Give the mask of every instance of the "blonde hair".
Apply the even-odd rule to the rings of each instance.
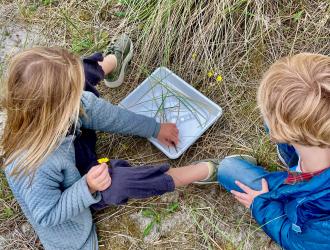
[[[309,146],[330,147],[330,57],[317,54],[302,53],[290,57],[286,57],[279,60],[273,64],[263,77],[258,92],[258,104],[269,128],[271,137],[275,142],[294,143]]]
[[[15,166],[11,174],[12,176],[30,175],[34,176],[35,171],[51,152],[57,148],[68,132],[70,126],[76,123],[78,118],[80,105],[80,100],[84,84],[84,77],[82,65],[80,59],[66,50],[59,48],[32,48],[19,53],[12,58],[8,71],[7,79],[5,80],[4,93],[1,102],[7,113],[7,118],[2,141],[5,161],[4,168],[15,160]]]

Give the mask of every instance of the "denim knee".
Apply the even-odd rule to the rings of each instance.
[[[236,179],[237,180],[248,186],[253,189],[257,190],[261,190],[261,179],[269,173],[262,168],[247,161],[239,157],[229,157],[224,159],[220,163],[218,172],[218,176],[217,176],[219,184],[224,187],[227,191],[234,190],[242,192],[242,191],[235,183]]]

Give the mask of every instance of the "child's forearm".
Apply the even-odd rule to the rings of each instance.
[[[179,187],[187,185],[193,182],[202,180],[208,177],[209,171],[208,165],[204,162],[199,163],[178,168],[173,168],[169,169],[166,173],[172,177],[174,181],[175,187]]]
[[[81,117],[82,127],[86,128],[105,132],[120,133],[126,135],[135,135],[148,138],[151,137],[155,137],[158,135],[160,128],[160,124],[156,122],[154,118],[147,117],[143,115],[137,114],[125,109],[118,107],[120,106],[113,105],[109,102],[103,99],[97,97],[93,94],[88,92],[84,92],[82,98],[83,107],[85,111],[86,116]]]

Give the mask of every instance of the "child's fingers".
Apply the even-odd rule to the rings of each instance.
[[[244,193],[239,192],[234,190],[229,191],[233,194],[235,194],[233,195],[242,199],[247,199],[247,197],[248,195]]]
[[[91,175],[93,178],[97,178],[99,176],[108,168],[107,164],[103,163],[102,164],[95,166],[91,169]]]
[[[172,147],[177,144],[175,142],[173,139],[174,138],[168,138],[170,139],[166,139],[167,145],[167,146]]]
[[[170,139],[175,145],[178,144],[178,136],[174,135],[172,135]]]
[[[234,198],[246,207],[249,208],[250,206],[248,202],[249,201],[244,200],[246,199],[241,199],[241,198],[234,195]]]
[[[178,138],[178,134],[174,131],[173,132],[172,130],[171,135],[173,138]]]
[[[245,207],[247,207],[247,202],[244,200],[243,200],[240,198],[236,196],[234,196],[235,199]]]
[[[238,181],[235,181],[235,184],[239,186],[245,193],[250,193],[254,191],[255,190],[250,189],[249,187]]]
[[[103,191],[108,188],[111,184],[111,179],[110,178],[105,180],[99,184],[99,190],[102,191]]]
[[[99,183],[104,181],[105,180],[110,178],[110,176],[107,169],[105,171],[101,173],[98,177],[95,178],[96,181],[99,182]]]
[[[164,144],[169,147],[172,146],[173,146],[171,141],[167,139],[165,139],[161,142]]]

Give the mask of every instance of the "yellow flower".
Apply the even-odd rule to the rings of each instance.
[[[198,54],[194,53],[192,55],[192,60],[195,61],[197,57],[197,55]]]
[[[215,71],[212,70],[208,71],[207,75],[210,79],[213,75],[214,77],[214,72]]]
[[[101,158],[97,160],[99,164],[106,163],[110,162],[109,161],[109,159],[105,157],[106,158]]]
[[[222,75],[219,74],[216,78],[217,83],[218,82],[221,82],[223,79]]]

